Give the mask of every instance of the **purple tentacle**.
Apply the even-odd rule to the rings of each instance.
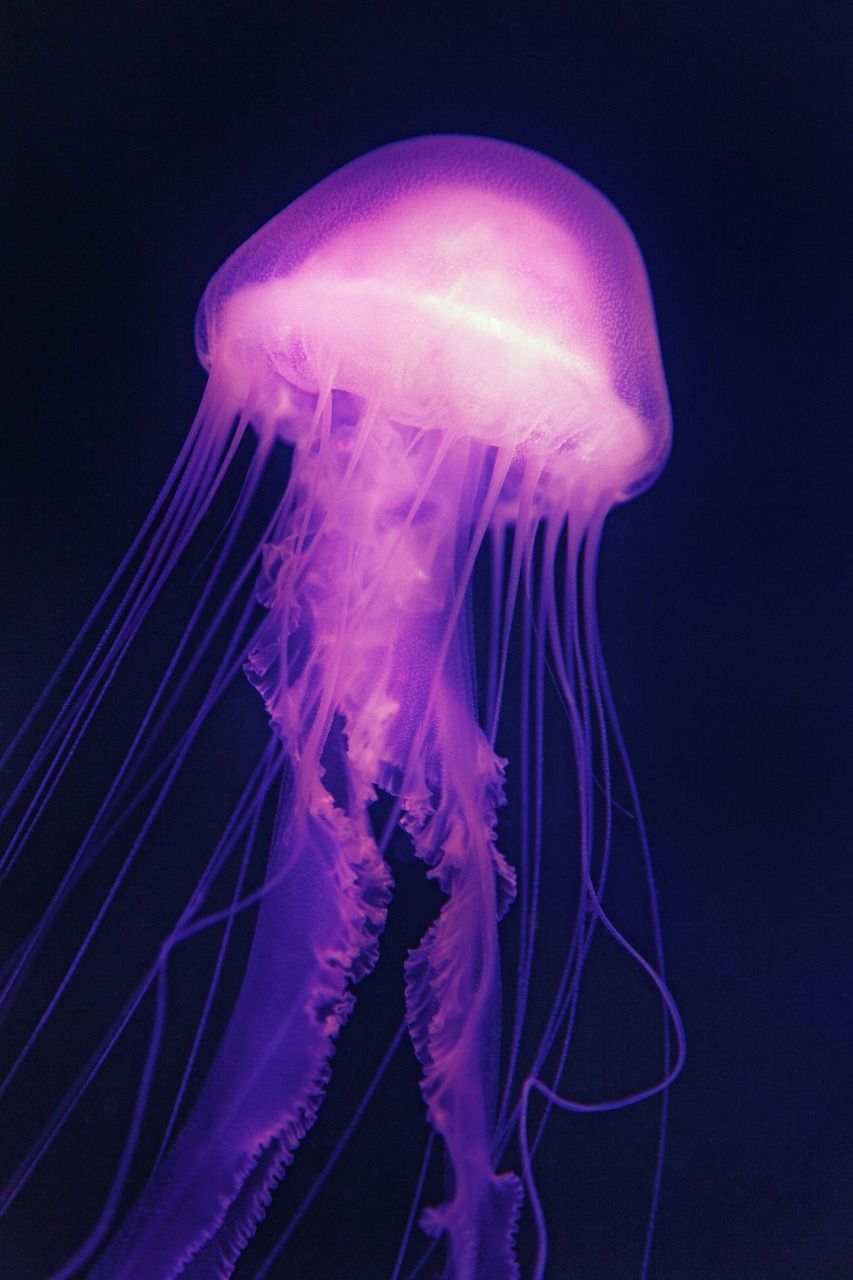
[[[390,889],[390,876],[365,828],[334,807],[327,792],[318,784],[311,809],[302,818],[281,824],[283,837],[274,850],[267,891],[262,901],[249,965],[229,1028],[201,1094],[185,1126],[127,1222],[94,1271],[94,1280],[147,1280],[185,1275],[198,1280],[219,1280],[227,1276],[263,1214],[272,1189],[313,1121],[327,1083],[333,1043],[353,1004],[350,983],[367,973],[375,962]]]

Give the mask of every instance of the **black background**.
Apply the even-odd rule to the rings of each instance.
[[[624,214],[644,250],[674,411],[673,456],[655,488],[610,519],[601,569],[600,606],[606,653],[651,828],[671,979],[688,1030],[689,1062],[672,1095],[670,1150],[651,1274],[661,1280],[697,1277],[841,1277],[853,1274],[851,910],[849,490],[851,18],[846,4],[613,4],[221,4],[5,5],[3,22],[4,424],[0,518],[0,731],[5,739],[38,692],[148,508],[192,418],[204,381],[192,348],[193,314],[206,282],[230,251],[306,188],[366,149],[413,134],[448,131],[498,136],[547,152],[597,185]],[[606,1263],[554,1258],[553,1277],[636,1275],[636,1265],[607,1240]],[[281,1269],[281,1276],[374,1276],[356,1254],[338,1270]],[[364,1232],[382,1232],[383,1181],[376,1169],[365,1169],[376,1213]],[[74,1187],[44,1217],[74,1215]],[[610,1205],[608,1232],[619,1237],[619,1210]]]

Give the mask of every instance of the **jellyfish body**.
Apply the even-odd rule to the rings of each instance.
[[[258,439],[253,475],[282,438],[293,450],[289,483],[264,539],[257,595],[266,613],[239,657],[263,700],[286,773],[249,959],[232,1015],[197,1100],[91,1272],[102,1280],[228,1276],[321,1105],[335,1039],[353,1006],[355,985],[375,964],[393,883],[370,809],[381,791],[444,897],[440,912],[406,964],[406,1008],[430,1124],[443,1141],[451,1172],[449,1199],[421,1215],[424,1230],[447,1241],[450,1272],[458,1280],[508,1280],[519,1273],[512,1240],[524,1197],[520,1174],[531,1168],[502,1168],[507,1131],[555,1044],[565,1032],[603,885],[591,872],[593,739],[604,701],[591,589],[600,528],[609,508],[647,486],[662,467],[669,445],[669,412],[647,282],[634,239],[615,210],[576,174],[523,148],[484,139],[434,136],[385,147],[345,167],[290,206],[234,254],[211,281],[198,312],[197,347],[210,379],[191,448],[164,510],[163,572],[180,550],[227,463],[236,431],[251,423]],[[579,873],[588,890],[552,1009],[534,1062],[520,1062],[525,984],[520,983],[507,1077],[500,1079],[501,976],[498,925],[515,898],[517,871],[495,843],[506,764],[494,751],[510,634],[519,593],[528,616],[527,649],[548,643],[574,746],[581,818]],[[474,563],[489,543],[495,559],[489,689],[483,725],[479,724],[469,617]],[[165,986],[170,954],[204,917],[202,888],[162,946],[148,982]],[[113,1227],[113,1203],[62,1274],[89,1264]],[[529,981],[537,905],[526,887],[521,958]],[[143,1080],[133,1121],[142,1124],[148,1083]],[[112,633],[121,640],[137,625],[131,612]],[[156,1074],[157,1046],[153,1036],[145,1072]],[[556,584],[558,558],[567,565],[562,593]],[[141,583],[159,581],[157,560]],[[239,895],[220,923],[244,907]]]

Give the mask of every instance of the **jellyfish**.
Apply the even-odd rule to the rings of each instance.
[[[14,1158],[0,1206],[10,1216],[123,1042],[138,1044],[132,1095],[99,1206],[50,1275],[132,1280],[230,1276],[317,1117],[359,985],[378,962],[393,889],[392,840],[404,840],[440,905],[404,964],[405,1028],[417,1058],[431,1151],[444,1153],[446,1197],[424,1204],[421,1178],[393,1275],[416,1271],[415,1254],[455,1280],[508,1280],[521,1274],[515,1234],[527,1214],[535,1239],[529,1274],[546,1274],[548,1223],[536,1177],[537,1146],[560,1112],[608,1111],[665,1092],[683,1061],[682,1024],[666,983],[645,830],[606,675],[595,611],[595,567],[606,514],[650,485],[669,453],[670,416],[648,284],[636,241],[608,200],[564,166],[517,145],[475,137],[431,136],[388,145],[345,166],[283,210],[229,258],[208,284],[197,315],[196,348],[209,379],[189,437],[143,527],[7,756],[36,741],[7,801],[3,879],[13,883],[91,740],[104,784],[64,863],[47,862],[38,914],[21,929],[2,974],[1,1004],[18,1012],[0,1091],[12,1099],[69,1010],[105,1009],[91,1046]],[[214,712],[243,671],[259,696],[269,728],[257,759],[241,770],[238,732],[204,784],[215,792],[239,774],[238,792],[201,868],[178,848],[169,860],[184,895],[134,968],[116,959],[118,935],[143,933],[121,900],[162,833],[172,796]],[[588,956],[602,936],[629,960],[660,1008],[658,1071],[611,1097],[573,1099],[565,1083]],[[605,902],[621,812],[633,823],[652,927],[645,951],[614,921]],[[142,644],[166,655],[121,751],[105,763],[97,750],[97,724],[111,698],[135,702],[121,675]],[[228,505],[217,537],[182,586],[193,598],[170,650],[150,621],[222,500]],[[572,906],[556,931],[545,931],[543,828],[552,802],[565,816],[557,851]],[[201,1004],[186,1012],[176,991],[194,944],[208,948]],[[547,699],[556,704],[566,763],[557,797],[545,793],[554,728],[545,729]],[[501,807],[511,784],[516,810],[513,848],[503,846]],[[236,963],[224,1024],[213,1034],[213,1008]],[[36,1274],[17,1244],[7,1250],[12,1274]],[[650,1221],[660,1181],[662,1142],[650,1167]],[[82,974],[98,965],[101,996],[81,995]],[[108,958],[92,959],[117,912]],[[242,956],[232,965],[235,934],[251,921]],[[142,1164],[144,1189],[130,1197],[130,1171]],[[621,808],[614,795],[619,772],[629,792]]]

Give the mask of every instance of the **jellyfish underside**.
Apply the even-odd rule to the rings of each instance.
[[[647,482],[665,454],[664,431],[643,402],[632,403],[613,353],[613,307],[596,273],[601,244],[556,220],[521,184],[478,182],[454,164],[445,175],[430,139],[432,180],[406,186],[388,160],[390,195],[356,210],[343,198],[295,263],[239,272],[208,295],[200,348],[211,375],[191,445],[161,526],[193,528],[238,436],[251,424],[257,441],[244,499],[278,440],[292,445],[290,479],[263,541],[257,598],[267,611],[242,658],[288,766],[250,956],[231,1018],[196,1101],[137,1202],[93,1266],[97,1280],[228,1276],[316,1114],[329,1076],[332,1047],[354,1003],[354,986],[376,963],[393,881],[370,812],[381,792],[443,896],[443,907],[406,964],[406,1013],[430,1123],[443,1142],[452,1174],[448,1201],[421,1214],[423,1229],[446,1240],[454,1280],[506,1280],[519,1274],[513,1240],[524,1197],[519,1171],[500,1168],[508,1115],[517,1116],[519,1083],[535,1079],[542,1062],[519,1062],[524,982],[511,1031],[510,1078],[498,1081],[496,1059],[501,998],[498,923],[516,896],[516,871],[495,844],[506,764],[495,752],[510,629],[520,596],[532,647],[548,645],[574,745],[582,824],[590,825],[593,741],[605,698],[590,590],[598,541],[606,511]],[[474,562],[489,544],[496,563],[487,713],[480,725],[468,617]],[[574,949],[540,1045],[542,1058],[559,1038],[590,924],[574,927]],[[164,944],[153,978],[163,980],[169,953],[203,915],[203,892]],[[85,1266],[112,1228],[106,1215],[72,1264]],[[487,165],[518,164],[518,148],[488,157]],[[521,956],[530,976],[534,930],[528,929]],[[579,836],[588,879],[593,833]],[[567,565],[562,594],[555,584],[558,548]]]

